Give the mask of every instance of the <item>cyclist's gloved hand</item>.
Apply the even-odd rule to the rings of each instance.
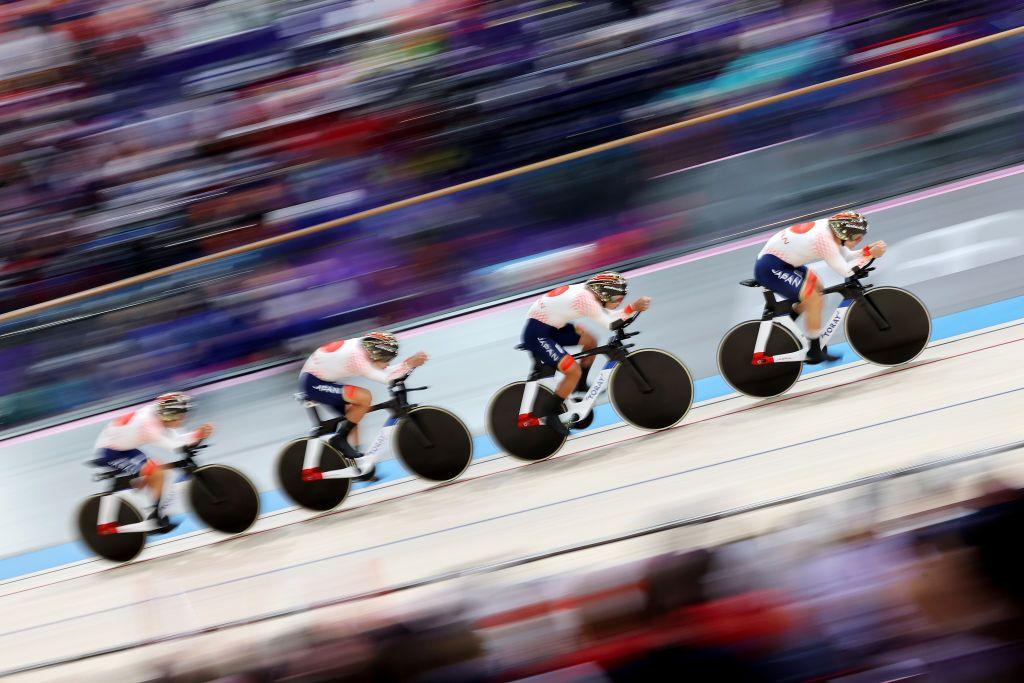
[[[413,368],[421,366],[429,359],[428,355],[424,352],[420,351],[406,359],[405,363],[408,367]]]
[[[638,313],[648,310],[650,307],[651,302],[651,298],[647,296],[643,296],[634,301],[630,306],[632,310]]]

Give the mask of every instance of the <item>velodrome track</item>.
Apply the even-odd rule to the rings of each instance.
[[[230,540],[199,530],[154,542],[138,564],[115,569],[90,559],[61,568],[61,552],[38,553],[27,563],[25,551],[72,541],[72,515],[80,499],[95,490],[81,464],[103,421],[89,419],[0,443],[0,477],[24,482],[1,504],[4,581],[0,586],[4,628],[0,635],[0,671],[96,648],[89,634],[102,633],[105,647],[302,605],[319,598],[365,590],[505,556],[556,547],[678,516],[680,510],[705,511],[810,489],[946,453],[992,446],[1019,440],[1024,378],[1016,369],[1024,338],[1021,272],[1024,238],[1018,236],[1021,169],[1017,167],[868,207],[876,233],[892,245],[873,281],[909,286],[925,300],[937,318],[934,345],[907,369],[883,370],[851,361],[803,378],[794,393],[779,401],[757,402],[732,395],[715,376],[714,355],[719,337],[734,322],[758,313],[759,295],[734,284],[749,273],[761,235],[634,272],[634,291],[653,295],[656,307],[642,319],[640,343],[669,349],[685,361],[698,379],[698,405],[679,428],[647,436],[618,423],[606,406],[597,429],[576,437],[562,457],[527,467],[506,457],[482,457],[460,482],[428,491],[421,482],[395,478],[351,496],[343,512],[308,521],[307,513],[283,508],[274,493],[264,495],[270,509],[251,534]],[[528,300],[445,322],[405,335],[408,350],[423,348],[434,356],[415,381],[433,386],[422,400],[455,410],[479,434],[489,394],[504,383],[520,377],[527,363],[513,347]],[[273,489],[272,466],[277,446],[307,428],[300,410],[291,399],[295,369],[287,368],[206,388],[201,395],[203,418],[216,422],[220,431],[203,459],[236,465],[255,479],[262,490]],[[130,653],[78,665],[93,673],[136,656]],[[72,668],[29,675],[67,680]],[[488,439],[478,438],[478,455],[490,456]]]
[[[116,673],[126,679],[142,678],[148,670],[135,668],[148,658],[183,648],[204,648],[203,639],[260,635],[319,616],[306,605],[386,589],[393,585],[637,529],[688,514],[707,513],[808,491],[947,455],[1003,446],[1021,439],[1020,415],[1024,407],[1024,377],[1015,372],[993,372],[991,368],[1014,364],[1024,346],[1024,318],[938,341],[911,365],[893,370],[853,363],[804,377],[790,395],[767,402],[730,395],[699,404],[681,427],[649,435],[620,423],[573,438],[563,455],[529,466],[500,456],[476,463],[461,481],[431,489],[409,479],[353,496],[344,510],[317,517],[294,508],[267,515],[247,535],[226,539],[205,531],[154,543],[136,563],[112,568],[104,562],[87,562],[0,584],[3,627],[0,631],[0,674],[42,662],[150,640],[172,641],[12,677],[16,680],[105,680]],[[658,538],[604,548],[598,561],[629,558],[658,549]],[[188,636],[233,622],[283,613],[294,616],[207,636]],[[999,456],[999,475],[1024,481],[1018,450]],[[583,553],[525,571],[579,568],[596,557]],[[707,535],[690,543],[715,540]]]
[[[926,302],[934,316],[939,317],[1024,294],[1024,236],[1019,227],[1024,224],[1024,165],[864,207],[873,219],[873,235],[892,245],[870,281],[909,287]],[[717,376],[715,353],[722,334],[738,321],[760,315],[761,294],[735,284],[752,273],[752,263],[765,237],[758,235],[633,272],[632,291],[652,295],[655,305],[635,326],[644,333],[634,340],[643,345],[668,349],[684,361],[697,379]],[[0,442],[0,479],[18,482],[0,502],[0,558],[73,541],[72,517],[81,499],[97,491],[82,463],[89,457],[96,436],[110,415],[104,415]],[[418,402],[446,407],[461,417],[477,435],[484,433],[484,413],[490,397],[500,386],[524,376],[529,364],[523,352],[514,351],[530,299],[435,324],[403,335],[403,353],[423,348],[433,360],[414,374],[415,383],[429,385],[431,390],[414,395]],[[276,489],[272,468],[279,446],[308,429],[307,417],[291,397],[296,390],[297,366],[285,366],[202,389],[196,419],[215,423],[218,431],[202,459],[236,466],[253,478],[261,491]],[[697,400],[727,390],[720,382],[709,381],[700,385]],[[365,435],[374,433],[384,416],[370,414]],[[0,580],[13,572],[0,562]],[[383,398],[382,387],[374,387],[375,397]],[[481,443],[478,456],[492,446]],[[828,278],[825,267],[817,271]]]

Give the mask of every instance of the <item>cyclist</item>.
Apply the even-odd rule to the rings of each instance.
[[[821,258],[842,277],[847,278],[853,274],[853,267],[864,266],[870,259],[882,257],[887,249],[884,241],[878,241],[857,250],[868,230],[868,219],[856,211],[844,211],[826,219],[793,225],[774,234],[761,250],[755,265],[755,278],[758,283],[785,298],[799,301],[793,308],[795,315],[804,314],[806,333],[811,345],[805,362],[811,365],[839,359],[821,348],[819,339],[822,332],[823,287],[816,273],[805,265]]]
[[[372,394],[365,388],[343,383],[348,378],[357,376],[384,383],[407,375],[427,361],[429,357],[423,352],[417,352],[402,362],[389,367],[389,363],[398,355],[399,341],[392,333],[377,331],[358,339],[340,340],[325,345],[316,350],[305,363],[300,374],[300,385],[307,398],[332,408],[343,418],[328,443],[347,457],[355,461],[360,472],[359,481],[376,481],[375,464],[357,450],[358,440],[358,425],[371,406]]]
[[[587,376],[594,361],[593,355],[579,362],[563,347],[580,345],[585,351],[598,346],[595,337],[583,328],[573,324],[577,319],[590,318],[609,330],[615,321],[622,320],[637,312],[649,310],[650,297],[641,297],[618,313],[614,313],[624,300],[627,292],[627,279],[617,272],[606,272],[595,275],[582,284],[561,286],[540,297],[529,309],[527,322],[521,340],[536,360],[561,372],[563,376],[556,389],[556,394],[563,402],[575,391],[585,394],[588,388]],[[519,416],[519,427],[538,426],[542,420],[561,434],[568,434],[568,429],[559,418],[560,411],[557,405],[549,415],[537,416],[530,414]]]
[[[165,466],[139,449],[152,443],[170,452],[198,443],[213,434],[213,425],[204,424],[192,432],[182,433],[176,430],[184,425],[191,406],[191,397],[179,392],[170,392],[160,396],[153,402],[136,411],[123,414],[107,424],[96,441],[97,456],[92,462],[97,465],[114,469],[122,476],[130,477],[134,488],[147,488],[154,499],[153,510],[148,518],[156,521],[159,527],[156,533],[166,533],[179,525],[166,517],[163,508],[165,481]]]

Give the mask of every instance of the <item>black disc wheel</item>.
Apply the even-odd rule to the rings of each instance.
[[[98,530],[100,502],[104,495],[97,494],[86,499],[80,507],[78,515],[78,526],[81,537],[87,546],[97,555],[113,562],[121,563],[130,561],[139,555],[145,546],[146,532],[136,532],[101,534]],[[118,507],[116,522],[118,527],[142,523],[143,517],[136,507],[127,501],[122,499],[117,501]]]
[[[244,474],[229,466],[217,464],[201,466],[193,472],[189,492],[190,502],[198,517],[211,528],[224,533],[235,534],[248,530],[255,522],[259,514],[260,504],[258,492],[252,483]]]
[[[313,443],[315,439],[304,438],[293,441],[286,445],[279,457],[277,465],[277,473],[279,484],[289,498],[301,507],[317,511],[329,511],[340,505],[346,498],[351,487],[351,479],[343,478],[308,480],[303,478],[303,465],[307,447],[321,448],[319,471],[339,470],[350,466],[350,462],[325,442]]]
[[[728,384],[741,393],[752,397],[763,398],[781,395],[791,388],[799,378],[803,362],[787,362],[753,366],[752,360],[761,321],[746,321],[735,326],[725,336],[718,348],[718,363],[722,375]],[[802,344],[790,330],[773,321],[765,352],[769,357],[796,352],[802,348]]]
[[[469,430],[457,416],[441,408],[422,406],[413,409],[398,422],[395,435],[395,450],[400,460],[410,472],[419,477],[430,481],[443,482],[454,480],[463,474],[472,462],[473,442]]]
[[[670,353],[656,349],[639,349],[628,354],[624,360],[614,369],[610,379],[610,393],[612,403],[619,415],[629,423],[639,428],[652,430],[668,428],[683,420],[692,405],[694,390],[692,377],[683,363]]]
[[[885,366],[900,365],[914,360],[926,348],[931,336],[931,317],[924,303],[909,291],[893,287],[880,287],[867,292],[864,297],[854,302],[846,318],[846,335],[848,343],[860,357],[874,364]]]
[[[493,397],[488,412],[488,424],[491,435],[502,450],[511,455],[522,460],[535,461],[543,460],[555,454],[566,441],[566,437],[550,427],[543,425],[532,427],[519,427],[518,418],[526,382],[520,381],[505,386]],[[561,404],[564,412],[564,407],[551,390],[543,386],[539,386],[532,413],[536,416],[547,415],[556,403]]]

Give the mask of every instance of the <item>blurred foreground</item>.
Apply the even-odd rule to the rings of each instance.
[[[871,525],[863,515],[873,507],[871,496],[804,509],[797,524],[707,547],[675,551],[601,569],[519,582],[465,584],[410,607],[390,609],[381,603],[340,620],[321,617],[308,628],[264,642],[258,638],[235,650],[179,649],[179,656],[166,658],[167,674],[150,681],[511,681],[515,680],[585,682],[681,680],[805,681],[832,680],[850,683],[887,680],[968,681],[1019,681],[1024,675],[1024,560],[1016,540],[1024,517],[1024,493],[987,477],[978,482],[977,496],[950,508],[925,511]]]

